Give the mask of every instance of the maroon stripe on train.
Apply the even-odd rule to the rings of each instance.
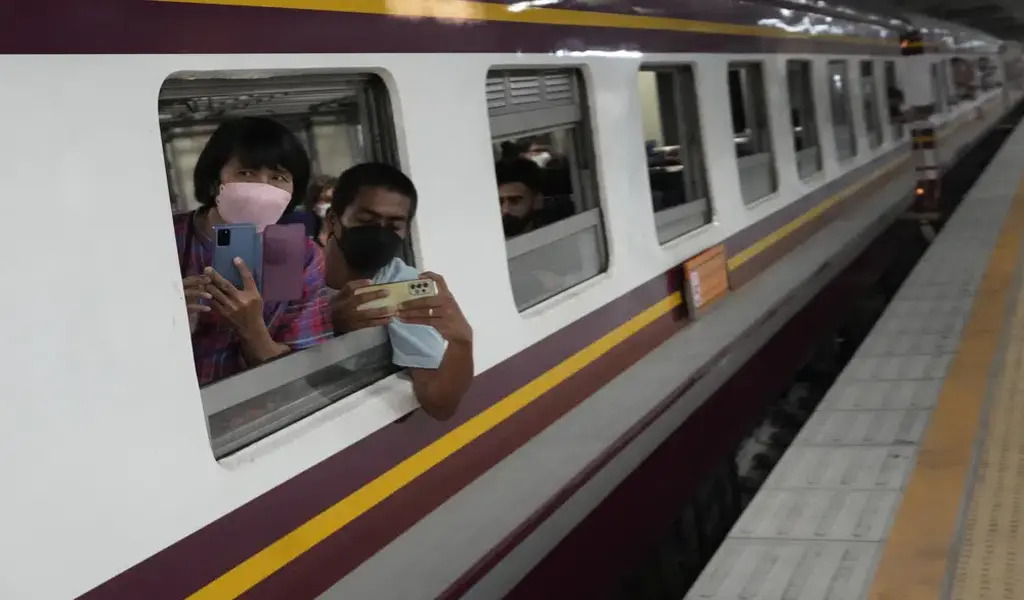
[[[670,271],[644,284],[476,377],[455,418],[446,423],[437,423],[418,412],[405,422],[393,424],[299,474],[95,588],[81,597],[86,599],[147,597],[154,600],[177,598],[195,591],[446,433],[614,328],[660,300],[677,287],[675,275]],[[748,231],[769,234],[775,227],[759,224]],[[481,439],[481,443],[490,443],[490,434]],[[375,551],[380,546],[367,546]]]
[[[476,21],[444,21],[426,18],[285,9],[166,3],[149,0],[108,0],[88,3],[75,0],[52,0],[48,2],[11,2],[0,4],[0,54],[279,53],[384,53],[547,52],[587,50],[661,52],[805,52],[898,54],[899,48],[894,38],[891,44],[862,44],[809,39],[787,39],[650,30]],[[712,4],[688,0],[675,15],[705,20],[712,17],[728,22],[755,24],[763,17],[747,3]]]

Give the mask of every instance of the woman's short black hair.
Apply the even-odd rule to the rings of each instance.
[[[216,130],[206,144],[199,157],[194,170],[193,181],[196,200],[204,207],[214,206],[220,184],[220,171],[231,158],[236,157],[244,167],[255,169],[264,168],[283,168],[291,174],[293,182],[293,195],[287,211],[293,209],[303,198],[306,193],[310,176],[310,165],[308,155],[298,138],[286,127],[277,121],[263,117],[244,117],[225,121]]]
[[[542,177],[541,168],[531,160],[524,158],[515,158],[499,161],[495,166],[498,186],[510,183],[521,183],[534,193],[542,192]]]
[[[410,200],[410,209],[409,220],[413,218],[417,209],[418,197],[416,189],[410,178],[397,168],[385,163],[372,162],[355,165],[344,171],[338,178],[333,190],[331,209],[340,218],[348,206],[354,202],[359,192],[364,188],[380,188],[401,194]]]

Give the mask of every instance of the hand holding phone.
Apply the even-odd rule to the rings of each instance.
[[[398,312],[397,305],[413,297],[426,297],[437,292],[437,285],[431,280],[424,279],[374,285],[370,280],[359,280],[351,282],[331,300],[331,320],[336,333],[346,333],[360,329],[387,325]]]
[[[251,269],[258,288],[261,282],[262,248],[259,235],[255,226],[247,224],[230,224],[228,225],[215,225],[214,230],[214,248],[212,266],[214,270],[238,289],[243,289],[244,283],[241,274],[233,262],[238,257]]]
[[[399,305],[409,300],[436,296],[439,292],[436,283],[428,278],[365,286],[354,290],[354,296],[366,295],[375,292],[387,291],[385,295],[364,302],[356,307],[358,311],[382,308],[396,309]]]

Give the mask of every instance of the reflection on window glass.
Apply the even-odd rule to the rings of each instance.
[[[888,102],[889,118],[892,128],[893,140],[899,140],[903,138],[905,133],[904,118],[904,109],[905,97],[897,78],[896,65],[894,61],[886,61],[885,66],[886,93]]]
[[[663,243],[710,222],[711,208],[708,196],[695,83],[692,67],[687,66],[643,69],[638,73],[638,87],[641,100],[644,135],[644,149],[646,158],[658,239]]]
[[[577,69],[535,70],[494,70],[487,75],[486,92],[497,182],[496,203],[502,217],[513,296],[519,310],[525,310],[606,270],[607,258],[603,227],[594,171],[585,91],[581,74]]]
[[[797,159],[797,170],[801,179],[805,179],[822,170],[822,156],[817,128],[817,122],[812,81],[812,66],[810,61],[790,60],[787,64],[787,79],[789,91],[791,122],[793,130],[794,142]]]
[[[830,106],[838,159],[847,160],[857,155],[857,143],[852,114],[847,61],[829,61],[828,66]]]
[[[335,338],[329,322],[321,242],[322,208],[330,196],[325,183],[351,165],[368,160],[389,160],[394,156],[391,117],[383,81],[374,76],[335,75],[254,77],[252,72],[215,79],[170,78],[161,89],[158,106],[180,269],[185,291],[195,364],[214,452],[218,457],[239,449],[395,371],[384,333]],[[233,265],[234,255],[244,257],[244,269]]]
[[[738,163],[742,195],[744,203],[752,203],[775,192],[778,184],[773,152],[767,104],[767,92],[761,63],[730,63],[728,77],[735,146]]]
[[[877,81],[875,76],[874,65],[873,61],[861,61],[860,70],[863,107],[869,148],[873,149],[882,145],[883,133],[879,111]]]

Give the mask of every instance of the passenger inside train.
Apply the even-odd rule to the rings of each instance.
[[[538,220],[538,213],[543,207],[543,197],[541,185],[541,170],[535,162],[525,158],[517,158],[500,160],[495,166],[503,227],[506,238],[511,238],[530,231],[542,225]]]
[[[422,276],[436,281],[438,296],[410,300],[400,305],[397,310],[387,307],[360,310],[359,305],[388,295],[386,290],[355,295],[356,290],[370,285],[418,279],[421,275],[398,256],[408,235],[410,223],[415,214],[419,196],[412,181],[397,168],[383,163],[364,163],[348,169],[338,178],[326,218],[327,240],[325,255],[327,285],[338,292],[331,297],[328,327],[341,334],[371,327],[387,326],[395,366],[409,368],[416,398],[427,413],[440,420],[450,417],[471,382],[474,370],[472,330],[442,276],[425,272]]]
[[[307,231],[308,235],[322,248],[326,247],[327,239],[327,230],[324,226],[324,219],[331,204],[333,189],[337,182],[337,178],[325,175],[320,175],[314,179],[308,191],[304,205],[304,210],[309,216],[311,224]]]
[[[200,385],[205,385],[292,351],[314,346],[330,336],[330,330],[323,328],[322,306],[323,278],[322,256],[311,240],[306,242],[302,293],[299,299],[289,302],[264,303],[251,273],[255,267],[237,259],[235,264],[245,285],[240,289],[212,267],[214,250],[213,227],[226,224],[253,224],[260,230],[276,222],[299,201],[306,189],[310,172],[308,155],[300,142],[286,127],[268,118],[248,117],[224,121],[211,136],[198,158],[192,179],[199,208],[175,216],[174,223],[180,266],[192,332],[194,360]]]

